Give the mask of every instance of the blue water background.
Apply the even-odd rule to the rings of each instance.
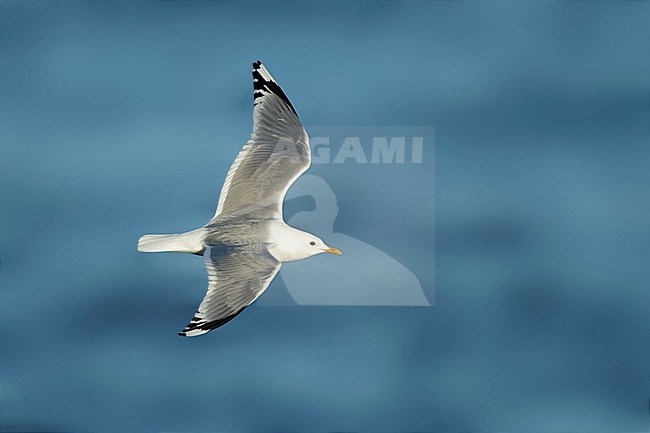
[[[7,1],[0,3],[0,427],[10,431],[647,431],[650,372],[650,155],[649,149],[650,3],[614,1],[210,2],[53,2]],[[435,205],[435,216],[398,207],[381,185],[383,172],[370,177],[360,193],[376,200],[375,221],[357,199],[361,188],[339,179],[334,183],[340,210],[335,229],[392,253],[401,263],[418,265],[435,248],[435,275],[422,284],[436,298],[434,307],[252,307],[225,328],[195,340],[176,337],[203,295],[206,278],[197,256],[137,254],[134,241],[144,233],[176,232],[202,225],[214,210],[220,182],[251,127],[250,61],[261,58],[281,83],[307,125],[418,125],[435,127],[435,184],[413,182],[407,191]],[[269,288],[269,294],[285,291],[280,278]],[[403,215],[404,227],[391,226],[395,215]]]

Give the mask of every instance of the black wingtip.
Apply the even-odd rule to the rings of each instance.
[[[222,326],[229,322],[247,308],[245,306],[238,311],[227,317],[208,322],[204,321],[195,315],[193,319],[190,322],[178,335],[184,337],[191,337],[200,335],[204,335],[206,333]],[[197,335],[189,336],[185,333],[193,331],[198,329],[206,332]]]
[[[297,117],[297,113],[285,93],[270,75],[268,71],[263,66],[260,60],[253,63],[253,69],[252,74],[253,78],[254,100],[254,104],[256,105],[259,98],[263,97],[266,92],[270,92],[281,98]]]

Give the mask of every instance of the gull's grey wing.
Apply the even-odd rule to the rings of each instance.
[[[254,103],[253,118],[253,132],[229,170],[222,188],[215,216],[255,210],[269,217],[280,217],[282,212],[282,203],[289,186],[310,166],[311,156],[308,136],[288,98],[260,61],[253,64]]]
[[[178,335],[184,336],[196,336],[204,334],[223,325],[231,320],[256,299],[269,285],[281,265],[267,250],[265,246],[261,244],[256,246],[209,246],[206,250],[204,257],[208,275],[208,290],[194,317]]]

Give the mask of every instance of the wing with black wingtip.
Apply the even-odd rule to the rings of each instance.
[[[206,250],[204,258],[208,276],[208,290],[194,317],[178,335],[191,337],[204,334],[225,324],[233,319],[264,292],[280,268],[281,263],[270,254],[264,245],[240,247],[211,246]]]
[[[300,121],[294,108],[286,95],[261,62],[253,62],[253,84],[254,90],[253,131],[249,140],[243,147],[230,168],[223,185],[214,219],[220,215],[254,210],[269,217],[281,217],[284,197],[289,187],[311,164],[311,153],[308,136]]]

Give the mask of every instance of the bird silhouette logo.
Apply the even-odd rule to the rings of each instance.
[[[298,305],[400,306],[431,306],[416,275],[405,266],[380,249],[344,233],[334,233],[334,225],[339,209],[334,191],[324,179],[315,175],[303,175],[293,184],[286,196],[287,200],[309,195],[314,200],[315,209],[296,213],[288,220],[289,224],[302,230],[318,233],[345,252],[345,260],[328,260],[332,257],[322,257],[300,263],[296,266],[290,263],[284,266],[280,271],[280,275],[290,295]],[[323,266],[323,260],[327,260],[327,265]]]

